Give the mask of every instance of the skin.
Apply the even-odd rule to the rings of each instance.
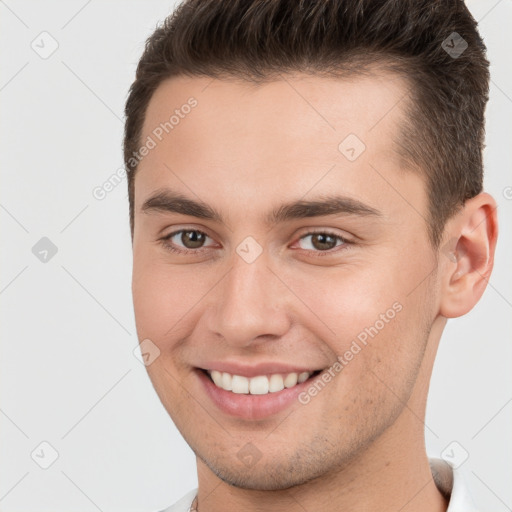
[[[448,506],[432,480],[424,443],[425,405],[434,356],[447,318],[461,316],[472,308],[483,293],[492,268],[497,229],[494,199],[484,193],[470,200],[448,221],[439,250],[432,247],[427,232],[427,195],[421,172],[401,168],[393,145],[403,114],[407,83],[394,76],[378,73],[371,77],[338,80],[291,74],[264,85],[199,77],[175,77],[160,84],[149,104],[141,140],[193,95],[199,104],[140,162],[135,181],[135,227],[133,235],[133,299],[139,340],[149,338],[160,349],[160,356],[146,368],[160,400],[197,457],[200,512],[333,509],[348,511],[358,510],[443,511]],[[235,418],[220,411],[205,394],[193,369],[209,359],[246,362],[277,361],[314,368],[329,368],[360,333],[373,324],[397,301],[403,308],[308,404],[295,403],[283,412],[258,421]],[[378,211],[380,215],[326,215],[266,224],[267,212],[295,200],[320,200],[331,193],[353,198]],[[223,216],[221,222],[171,212],[141,209],[146,200],[164,187],[211,206]],[[180,254],[167,249],[162,238],[181,229],[199,229],[208,235],[201,252]],[[351,163],[337,147],[352,132],[364,142],[366,150]],[[237,246],[250,235],[262,246],[263,253],[250,265],[236,253]],[[312,230],[340,235],[329,255],[313,244]],[[236,455],[250,441],[262,457],[249,468]],[[174,236],[175,248],[186,250],[182,237]]]

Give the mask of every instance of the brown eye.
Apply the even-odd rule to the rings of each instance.
[[[331,249],[335,247],[337,242],[335,237],[325,234],[314,234],[312,237],[312,244],[316,249],[323,250],[327,250]]]
[[[210,246],[213,240],[203,232],[198,230],[183,229],[172,233],[163,238],[161,242],[164,248],[172,252],[184,254],[190,254],[199,253],[200,251],[209,247],[206,243],[209,238],[210,242]]]
[[[325,232],[313,232],[315,233],[310,233],[304,236],[300,239],[301,247],[303,249],[313,250],[314,252],[323,251],[327,251],[333,249],[338,246],[345,244],[345,240],[341,236],[332,234]]]
[[[206,239],[206,235],[204,233],[197,231],[181,231],[181,242],[185,248],[190,249],[194,249],[202,247]]]

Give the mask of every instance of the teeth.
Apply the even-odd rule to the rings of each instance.
[[[249,382],[249,388],[250,394],[267,394],[269,391],[269,379],[265,376],[256,376],[258,377],[251,378]]]
[[[233,375],[231,383],[232,389],[233,392],[239,394],[245,394],[249,393],[249,379],[245,377],[236,375]]]
[[[295,386],[297,383],[298,378],[298,374],[296,373],[291,373],[287,375],[284,380],[284,385],[287,389],[288,388]]]
[[[298,375],[298,380],[297,378],[298,383],[301,383],[308,379],[308,378],[310,374],[307,372],[303,372]]]
[[[209,372],[210,375],[215,384],[219,387],[223,387],[222,384],[222,379],[223,381],[222,374],[222,373],[216,370],[212,370],[214,371]]]
[[[277,392],[286,388],[290,388],[305,381],[311,376],[313,372],[303,372],[299,374],[293,372],[285,375],[277,374],[273,374],[268,377],[264,375],[251,378],[237,375],[232,375],[226,372],[221,372],[217,370],[208,370],[208,373],[217,387],[239,394],[245,394],[262,395]]]
[[[279,374],[272,374],[269,380],[269,391],[272,392],[276,392],[280,391],[285,388],[284,387],[284,382],[283,377]]]
[[[221,378],[221,387],[226,390],[232,390],[232,378],[230,374],[223,372]]]

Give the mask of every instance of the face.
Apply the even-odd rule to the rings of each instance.
[[[415,387],[436,309],[434,274],[436,258],[427,236],[427,194],[420,174],[401,169],[393,142],[399,130],[406,84],[389,74],[343,81],[299,75],[258,86],[232,81],[178,77],[162,82],[149,103],[141,139],[149,149],[139,163],[135,184],[132,288],[138,336],[160,353],[146,368],[162,403],[191,448],[208,469],[230,484],[251,489],[283,489],[344,467],[373,445],[392,425],[396,425]],[[172,127],[161,128],[173,113]]]

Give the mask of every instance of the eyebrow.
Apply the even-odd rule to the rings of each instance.
[[[265,218],[266,223],[270,225],[298,219],[321,216],[340,215],[372,216],[377,217],[382,216],[381,212],[359,201],[349,197],[337,195],[318,197],[314,200],[298,200],[284,204],[270,212]],[[218,211],[203,202],[191,199],[181,194],[167,189],[158,191],[146,200],[141,207],[142,213],[175,213],[215,221],[219,223],[224,223],[222,216]]]

